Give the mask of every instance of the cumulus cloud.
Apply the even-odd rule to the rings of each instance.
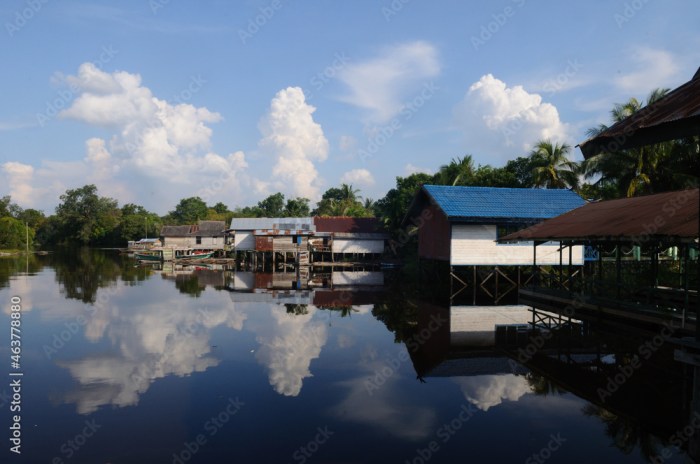
[[[112,291],[108,301],[88,317],[85,326],[85,337],[94,343],[104,338],[110,339],[115,349],[109,354],[94,355],[68,361],[57,361],[58,365],[68,370],[78,383],[77,387],[65,395],[65,402],[75,403],[80,414],[89,414],[106,405],[124,407],[138,404],[140,396],[148,390],[154,381],[171,375],[186,376],[218,365],[219,361],[211,355],[210,331],[215,327],[226,326],[240,330],[247,316],[229,305],[214,305],[195,311],[177,294],[174,299],[143,304],[136,308],[124,303],[122,291]],[[77,314],[50,315],[75,321]],[[82,307],[76,306],[74,310],[84,317]]]
[[[78,187],[88,179],[98,184],[102,195],[114,196],[122,202],[137,201],[147,207],[162,212],[177,198],[198,195],[211,203],[228,199],[242,190],[239,186],[248,184],[248,176],[241,175],[247,168],[245,156],[240,150],[223,157],[211,150],[212,124],[222,120],[221,115],[206,108],[183,102],[175,104],[156,97],[149,88],[143,85],[141,76],[123,71],[109,73],[100,69],[92,63],[85,63],[80,66],[76,75],[56,75],[53,80],[56,84],[69,86],[76,96],[69,107],[59,113],[59,118],[74,120],[112,132],[110,136],[103,138],[92,137],[85,141],[85,158],[80,161],[55,161],[45,160],[36,168],[33,176],[16,177],[12,192],[23,205],[55,203],[56,199],[65,189]],[[24,193],[34,188],[34,195],[31,199]],[[4,166],[5,177],[12,166]],[[153,190],[153,182],[157,182],[158,188]]]
[[[459,103],[455,110],[457,122],[464,131],[469,145],[469,151],[473,153],[478,161],[494,164],[503,163],[515,155],[521,155],[528,150],[540,139],[550,139],[561,142],[569,140],[567,125],[561,121],[556,107],[549,103],[543,102],[539,94],[527,92],[522,86],[507,87],[506,83],[488,73],[471,85],[463,101]]]
[[[255,329],[260,347],[256,353],[256,359],[268,368],[270,383],[277,393],[286,396],[297,396],[301,391],[304,379],[311,376],[310,367],[311,361],[320,356],[321,348],[325,345],[328,336],[326,324],[313,318],[317,310],[314,306],[307,307],[308,314],[298,315],[288,314],[283,306],[272,305],[270,309],[271,321],[265,326],[260,326]]]
[[[340,179],[341,183],[351,184],[365,186],[369,186],[374,185],[375,181],[374,176],[366,169],[363,168],[359,169],[354,169],[343,174]]]
[[[322,128],[313,118],[315,108],[307,103],[302,89],[298,87],[289,87],[278,92],[272,100],[268,114],[260,121],[259,128],[263,136],[259,146],[276,160],[272,170],[273,177],[279,182],[274,186],[284,193],[316,200],[321,196],[319,190],[321,181],[313,161],[324,161],[328,156],[329,145]]]
[[[377,57],[361,62],[349,64],[338,73],[339,79],[349,87],[350,92],[341,98],[341,100],[369,111],[370,123],[385,123],[400,112],[404,105],[403,101],[413,92],[417,91],[425,81],[438,75],[440,71],[440,65],[436,48],[427,42],[417,41],[386,47]]]
[[[526,394],[532,391],[525,377],[512,374],[504,374],[502,375],[486,375],[454,378],[454,380],[460,387],[466,399],[480,409],[486,411],[491,408],[500,404],[504,401],[516,401]]]
[[[14,202],[26,207],[30,207],[34,206],[34,196],[35,190],[32,185],[34,174],[34,168],[30,165],[25,164],[18,162],[7,162],[2,165],[3,177],[5,177],[5,185],[9,185],[9,192]]]

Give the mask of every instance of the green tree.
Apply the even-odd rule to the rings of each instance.
[[[31,249],[33,243],[34,233],[33,229],[28,229],[24,223],[10,216],[7,216],[0,218],[0,249],[19,249],[24,250],[27,246],[27,234],[29,241],[29,246]]]
[[[46,218],[43,212],[35,209],[25,209],[18,215],[17,219],[26,224],[32,229],[37,230],[45,222]]]
[[[206,203],[198,196],[181,199],[174,211],[170,211],[169,215],[176,224],[186,225],[187,224],[195,224],[200,220],[206,218],[208,210]]]
[[[572,148],[567,144],[552,143],[550,140],[539,140],[529,155],[535,165],[533,172],[533,179],[536,187],[555,188],[566,188],[577,189],[579,182],[578,178],[579,168],[578,164],[568,159],[568,154]]]
[[[230,212],[228,208],[225,204],[221,202],[218,202],[213,206],[213,210],[217,213],[221,214],[225,214]]]
[[[7,195],[0,198],[0,217],[13,217],[17,219],[21,215],[23,211],[21,207],[11,201],[11,196]]]
[[[474,167],[473,160],[471,155],[466,155],[462,158],[452,159],[449,164],[441,166],[437,173],[433,176],[432,183],[439,185],[449,185],[453,186],[458,185],[471,185],[471,182],[474,175]]]
[[[91,184],[77,189],[70,189],[60,196],[61,203],[56,207],[56,214],[61,227],[64,240],[75,240],[84,244],[95,243],[102,239],[113,231],[118,225],[121,213],[117,206],[117,200],[97,195],[97,187]]]
[[[285,200],[283,193],[278,192],[271,195],[259,202],[257,206],[261,213],[262,217],[279,217],[283,216]]]
[[[405,177],[396,177],[396,187],[389,190],[385,196],[377,201],[375,205],[376,214],[384,220],[384,225],[392,232],[398,231],[408,208],[416,193],[422,185],[433,181],[433,176],[425,173],[415,173]]]
[[[583,164],[583,173],[587,179],[596,179],[593,184],[602,193],[616,197],[627,197],[643,194],[654,193],[698,186],[698,172],[700,167],[698,142],[700,138],[690,137],[685,139],[675,140],[623,150],[605,151],[589,158]],[[615,104],[611,112],[612,124],[620,122],[662,98],[668,93],[668,89],[654,89],[648,96],[645,105],[634,97],[624,103]],[[588,130],[589,137],[594,137],[609,128],[602,124]]]
[[[123,243],[124,241],[135,240],[146,237],[154,238],[158,235],[162,225],[160,217],[154,213],[149,212],[142,206],[130,203],[125,205],[121,209],[121,217],[118,229],[118,235],[117,240]]]
[[[306,217],[310,215],[309,199],[301,197],[296,198],[287,200],[283,213],[284,217]]]
[[[481,165],[475,170],[470,184],[476,186],[499,187],[510,187],[512,188],[521,187],[514,173],[505,167],[499,168],[495,168],[488,165],[482,166]]]

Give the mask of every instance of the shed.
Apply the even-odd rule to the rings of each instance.
[[[390,236],[382,230],[382,225],[378,218],[332,217],[314,217],[314,222],[316,229],[316,243],[327,246],[332,253],[380,254],[384,252],[385,243]]]
[[[523,243],[497,243],[498,238],[566,212],[583,205],[585,201],[573,191],[562,189],[532,189],[423,185],[414,198],[402,224],[404,228],[417,227],[419,255],[422,259],[446,261],[455,266],[531,265],[533,261],[532,248]],[[538,264],[559,264],[559,243],[550,242],[540,246],[538,253]],[[571,264],[583,264],[583,247],[577,246],[573,251]],[[562,264],[569,264],[568,259]]]
[[[161,228],[160,237],[164,247],[174,246],[183,247],[188,247],[198,249],[225,249],[226,241],[225,221],[200,221],[195,225],[166,225]]]

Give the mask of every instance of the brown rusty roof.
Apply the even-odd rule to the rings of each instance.
[[[345,217],[324,217],[316,216],[314,219],[314,224],[316,228],[316,232],[343,233],[367,233],[382,232],[381,224],[378,218],[371,217],[367,218]]]
[[[699,188],[651,195],[590,203],[561,215],[504,237],[499,241],[536,240],[569,240],[596,241],[619,240],[636,242],[661,239],[675,241],[691,241],[698,238]]]
[[[643,108],[627,118],[613,125],[599,135],[582,142],[579,146],[585,159],[602,152],[614,152],[619,150],[637,147],[685,137],[700,135],[700,68],[693,79],[670,92],[665,96],[656,102]]]

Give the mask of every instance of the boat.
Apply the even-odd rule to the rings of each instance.
[[[187,260],[194,259],[205,259],[210,258],[215,254],[215,250],[211,252],[193,252],[190,254],[183,256],[182,256],[177,259]]]
[[[140,261],[161,261],[184,260],[194,260],[211,258],[216,252],[211,250],[211,252],[196,250],[189,248],[159,247],[154,247],[147,251],[134,252],[134,257]]]

